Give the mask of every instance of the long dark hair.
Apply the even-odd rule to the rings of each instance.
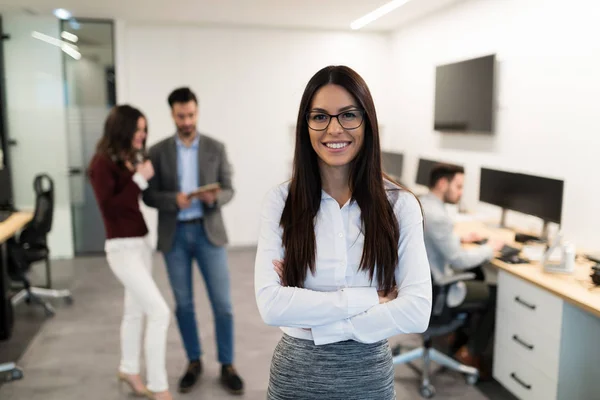
[[[309,81],[302,97],[297,120],[295,150],[292,178],[288,195],[280,222],[283,229],[283,245],[285,249],[283,283],[288,286],[303,287],[309,269],[314,275],[316,268],[316,243],[314,227],[315,219],[320,207],[322,188],[318,157],[311,144],[306,116],[316,92],[322,87],[328,84],[339,85],[348,91],[356,100],[365,112],[365,129],[363,145],[356,157],[352,162],[349,181],[352,197],[357,203],[361,211],[362,230],[365,237],[360,269],[368,272],[371,280],[376,276],[378,288],[388,293],[395,285],[395,270],[398,260],[399,225],[385,190],[381,162],[380,140],[376,112],[370,91],[361,76],[347,66],[328,66],[317,72]]]
[[[147,120],[141,111],[129,105],[120,105],[112,108],[105,122],[103,137],[98,142],[96,150],[97,154],[105,154],[119,164],[123,164],[126,161],[135,162],[137,150],[133,149],[132,144],[133,138],[136,131],[139,118],[141,117],[146,120],[146,133],[148,128],[148,124]],[[146,141],[144,139],[144,147],[141,153],[144,153]]]

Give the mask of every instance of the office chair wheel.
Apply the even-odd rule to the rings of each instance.
[[[475,374],[470,374],[465,376],[467,384],[472,386],[476,384],[478,382],[479,376]]]
[[[14,368],[6,373],[4,376],[4,380],[5,382],[9,382],[19,380],[23,378],[23,372],[18,368]]]
[[[19,380],[23,378],[23,373],[20,369],[16,368],[12,370],[9,375],[8,380],[11,381]]]
[[[74,301],[73,297],[72,296],[68,296],[64,298],[66,304],[68,305],[72,305]]]
[[[436,393],[435,390],[434,386],[430,384],[426,384],[428,385],[422,385],[420,389],[420,392],[421,396],[428,399],[434,397]]]

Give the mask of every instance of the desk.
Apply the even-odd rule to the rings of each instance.
[[[9,284],[6,267],[7,265],[6,241],[26,226],[33,218],[33,213],[27,212],[17,212],[4,221],[0,223],[0,340],[6,339],[10,337],[11,323],[9,316],[11,304],[7,296],[7,292]]]
[[[545,273],[539,262],[520,265],[507,264],[495,258],[491,263],[498,271],[498,290],[493,373],[495,378],[516,396],[522,399],[600,399],[600,394],[597,388],[600,377],[598,362],[600,358],[600,346],[597,345],[600,337],[600,289],[592,285],[590,276],[592,263],[577,261],[574,274]],[[506,229],[495,229],[481,222],[465,222],[456,224],[457,234],[476,232],[487,237],[500,239],[515,247],[520,245],[514,243],[514,232]]]

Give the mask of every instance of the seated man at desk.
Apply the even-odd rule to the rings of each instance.
[[[461,244],[473,243],[479,239],[478,235],[471,234],[462,239],[455,234],[453,222],[446,209],[446,204],[457,204],[462,197],[464,181],[464,169],[459,166],[440,164],[433,168],[430,177],[430,189],[428,193],[420,197],[424,215],[425,225],[424,231],[426,248],[434,281],[441,281],[444,277],[451,276],[457,271],[464,272],[474,269],[494,257],[494,253],[502,248],[503,242],[490,240],[485,244],[469,249],[462,248]],[[488,286],[483,280],[459,282],[451,287],[447,297],[448,306],[452,308],[471,307],[481,307],[481,312],[472,319],[471,333],[465,345],[461,346],[466,340],[458,334],[454,349],[460,347],[454,357],[464,364],[480,367],[480,357],[487,346],[494,329],[495,295],[495,287]]]

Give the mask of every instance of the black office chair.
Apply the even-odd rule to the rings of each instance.
[[[24,228],[19,237],[19,242],[25,250],[25,256],[29,263],[44,261],[46,266],[46,286],[49,290],[52,285],[51,279],[50,252],[47,243],[47,236],[52,229],[54,205],[54,183],[51,177],[46,174],[40,174],[35,177],[33,186],[36,197],[36,202],[34,216],[31,222]]]
[[[431,398],[435,395],[435,389],[430,380],[430,368],[431,360],[447,368],[465,374],[467,383],[473,385],[479,380],[479,372],[477,368],[462,364],[449,356],[440,352],[432,347],[432,339],[441,336],[454,332],[467,322],[469,310],[461,309],[459,313],[446,306],[447,291],[452,284],[461,281],[473,280],[476,275],[472,273],[462,273],[433,282],[433,304],[432,313],[427,331],[423,333],[423,346],[392,357],[394,365],[406,364],[418,359],[423,359],[422,377],[420,391],[422,397]]]
[[[34,180],[34,188],[36,195],[36,204],[33,219],[25,228],[19,236],[18,240],[12,239],[7,242],[9,253],[9,274],[12,280],[23,285],[24,288],[11,299],[13,306],[25,301],[42,305],[49,316],[54,315],[54,308],[44,299],[64,299],[68,304],[72,303],[72,296],[69,290],[51,290],[50,252],[47,243],[47,236],[52,227],[54,204],[54,187],[53,180],[47,174],[40,174]],[[32,264],[39,261],[45,261],[46,267],[47,288],[32,287],[26,275],[29,271]]]
[[[6,242],[8,253],[8,276],[13,282],[21,285],[24,288],[11,298],[12,305],[15,306],[24,301],[31,303],[37,304],[43,307],[47,316],[53,316],[55,313],[54,308],[38,294],[34,292],[34,288],[32,287],[27,275],[32,265],[26,260],[25,251],[15,239],[11,238]]]

